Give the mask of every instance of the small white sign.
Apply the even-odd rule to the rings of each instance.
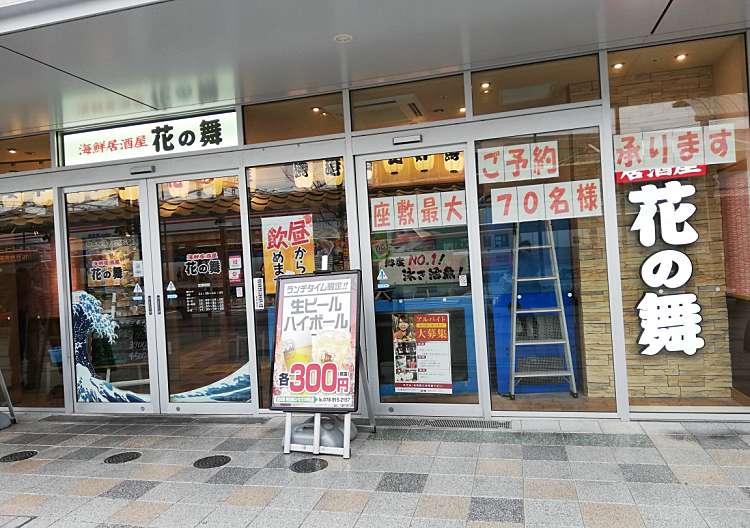
[[[244,296],[244,290],[242,286],[237,286],[235,292],[236,290],[236,297],[239,298],[243,298]]]
[[[492,224],[513,223],[518,222],[517,187],[508,187],[504,188],[491,190],[491,204]]]
[[[518,220],[521,221],[545,220],[545,214],[544,185],[531,185],[518,188]]]
[[[381,268],[378,273],[377,278],[378,281],[384,281],[388,279],[387,274],[386,274],[384,269]]]
[[[264,278],[253,278],[253,294],[255,310],[259,311],[264,309],[264,299],[265,295],[264,286]]]
[[[552,220],[556,219],[569,218],[573,216],[573,200],[572,195],[571,182],[560,182],[551,184],[544,184],[545,210],[545,215],[546,219]]]
[[[441,192],[421,194],[417,195],[418,205],[419,210],[418,221],[419,227],[438,227],[443,225]]]
[[[478,178],[478,183],[482,184],[501,183],[505,181],[504,174],[503,147],[492,147],[477,150],[478,162],[477,168]]]
[[[228,260],[229,269],[233,270],[242,268],[242,257],[240,256],[230,256]]]
[[[393,230],[395,226],[394,211],[394,197],[384,197],[380,198],[371,198],[371,227],[373,232]]]
[[[173,282],[171,281],[167,284],[166,291],[171,292],[176,290],[176,288]]]
[[[134,288],[133,292],[135,293],[133,294],[138,294],[142,293],[142,287],[137,283]]]
[[[403,196],[398,196],[394,197],[395,229],[412,229],[418,227],[418,205],[416,195],[407,195]]]
[[[466,208],[465,191],[459,191],[441,192],[442,216],[443,225],[466,225]]]
[[[703,146],[704,138],[702,127],[690,127],[672,130],[672,147],[675,164],[682,166],[687,165],[700,165],[704,164],[704,150]]]
[[[531,169],[532,179],[538,179],[557,178],[559,175],[558,150],[558,141],[548,141],[531,144]]]
[[[132,272],[134,277],[143,277],[143,261],[141,260],[133,260],[132,263]]]
[[[505,182],[513,182],[531,179],[531,169],[530,148],[529,144],[508,146],[504,148]]]
[[[601,184],[599,179],[593,179],[589,180],[580,180],[572,182],[573,206],[573,217],[582,217],[601,216],[602,212],[601,189]]]

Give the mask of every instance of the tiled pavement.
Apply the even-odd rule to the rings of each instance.
[[[287,467],[304,455],[280,455],[283,424],[281,418],[71,417],[24,414],[19,424],[0,433],[0,456],[27,448],[39,451],[37,457],[21,462],[0,464],[0,527],[196,527],[310,528],[369,527],[385,528],[606,527],[712,528],[750,527],[750,424],[706,423],[628,423],[600,420],[536,420],[512,422],[512,430],[379,428],[376,435],[361,434],[353,443],[351,460],[327,456],[328,468],[312,474],[293,473]],[[232,461],[219,469],[195,469],[192,462],[210,454],[227,454]],[[104,457],[130,450],[144,454],[139,460],[120,465],[103,464]]]

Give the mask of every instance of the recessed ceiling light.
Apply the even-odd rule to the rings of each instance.
[[[624,67],[624,63],[616,63],[611,67],[615,70],[619,70],[623,68]]]
[[[312,107],[312,112],[317,113],[319,113],[321,111],[320,107]]]
[[[8,151],[8,153],[12,154],[16,154],[17,152],[18,151],[14,148],[9,148]]]
[[[682,53],[675,56],[675,60],[679,62],[685,61],[687,58],[687,54],[683,53]]]
[[[337,43],[348,43],[352,41],[353,39],[352,35],[344,33],[342,33],[334,36],[334,41]]]
[[[460,107],[459,110],[460,113],[464,113],[466,112],[466,108],[464,107]]]
[[[482,90],[483,95],[484,94],[488,94],[489,93],[489,89],[486,89]]]
[[[322,111],[321,116],[326,116],[328,115],[327,112],[323,112]]]
[[[483,82],[480,84],[480,88],[484,90],[486,90],[490,88],[491,84],[488,82]]]

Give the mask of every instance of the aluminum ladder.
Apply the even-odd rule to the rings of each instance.
[[[3,429],[11,424],[16,424],[17,420],[11,398],[3,375],[2,370],[0,370],[0,398],[0,404],[7,402],[7,406],[9,411],[9,419],[0,412],[0,430]],[[10,423],[5,422],[9,420]]]
[[[515,399],[516,384],[521,380],[530,378],[559,377],[568,379],[570,393],[574,398],[578,397],[570,347],[569,335],[563,301],[553,230],[550,220],[544,220],[546,240],[535,246],[520,246],[521,224],[515,223],[513,246],[513,268],[512,277],[510,366],[510,399]],[[542,370],[518,371],[516,364],[518,347],[541,345],[556,346],[562,345],[564,350],[563,359],[563,368],[559,370]],[[557,314],[561,330],[561,339],[547,340],[518,340],[517,332],[518,315],[534,314]],[[556,306],[552,307],[523,309],[518,307],[518,283],[525,282],[547,282],[552,282],[554,286]],[[519,277],[519,252],[524,251],[544,251],[549,250],[552,271],[552,275],[527,277]]]

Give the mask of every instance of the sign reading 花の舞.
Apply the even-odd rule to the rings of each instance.
[[[63,164],[67,166],[91,163],[106,162],[125,159],[191,152],[238,145],[237,122],[236,112],[232,111],[208,115],[161,120],[145,123],[78,132],[65,133],[62,138],[64,158]]]
[[[645,346],[640,353],[646,355],[654,355],[664,350],[692,355],[704,346],[704,339],[699,336],[701,332],[701,310],[696,294],[679,290],[692,278],[693,266],[689,256],[677,249],[664,249],[654,253],[643,261],[640,271],[641,279],[650,288],[659,290],[645,292],[637,306],[641,329],[638,343]],[[646,248],[653,247],[657,242],[657,232],[661,242],[675,247],[691,245],[698,240],[698,232],[687,222],[696,211],[696,206],[685,201],[689,197],[695,195],[695,186],[675,180],[666,182],[661,187],[653,184],[642,185],[639,190],[629,191],[628,201],[639,206],[639,210],[630,230],[637,232],[640,245]]]
[[[273,365],[271,409],[277,410],[311,412],[352,412],[357,411],[356,385],[357,347],[358,343],[359,271],[351,271],[304,276],[284,276],[279,279]]]
[[[264,266],[264,274],[267,293],[272,294],[276,291],[276,278],[282,275],[293,275],[311,273],[315,271],[314,254],[313,223],[311,214],[291,216],[261,218]]]

